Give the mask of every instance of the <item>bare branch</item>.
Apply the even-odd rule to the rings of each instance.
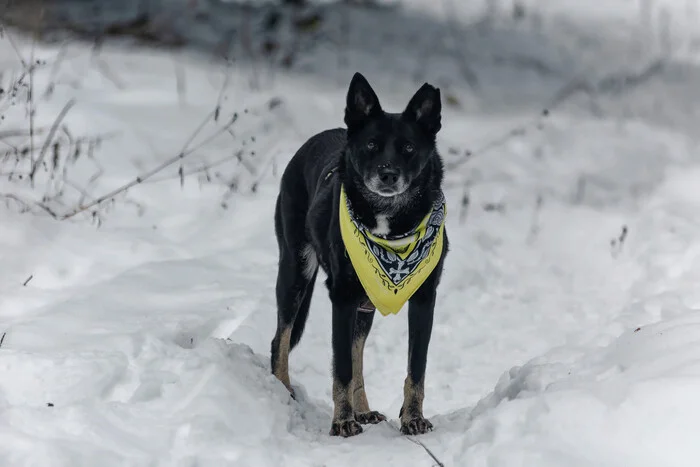
[[[32,206],[36,207],[44,211],[48,214],[53,218],[58,220],[59,216],[50,208],[44,204],[38,202],[25,200],[13,194],[9,193],[0,193],[0,199],[5,199],[12,200],[25,207],[25,209],[30,210]]]
[[[60,220],[69,219],[80,213],[99,205],[109,200],[135,186],[142,183],[166,168],[177,163],[198,150],[202,146],[206,144],[224,132],[237,121],[237,114],[235,114],[228,123],[198,145],[183,151],[136,178],[130,182],[104,195],[85,205],[78,206],[72,211],[59,217]],[[213,118],[214,112],[212,111],[205,120],[203,124],[195,131],[196,135],[207,122]],[[195,135],[192,135],[188,140],[189,143],[194,139]]]

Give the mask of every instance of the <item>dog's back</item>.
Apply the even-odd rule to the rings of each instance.
[[[338,128],[324,131],[313,136],[303,144],[290,161],[284,172],[281,180],[280,195],[284,203],[293,201],[295,205],[304,204],[308,206],[327,174],[337,167],[340,160],[341,154],[346,142],[346,129]]]

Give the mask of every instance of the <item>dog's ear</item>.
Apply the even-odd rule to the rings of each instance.
[[[428,134],[436,135],[441,128],[441,103],[440,90],[426,83],[412,97],[402,115],[405,120],[418,123]]]
[[[368,118],[381,114],[381,107],[377,96],[364,76],[358,72],[353,75],[348,92],[345,113],[345,122],[349,130],[350,128],[361,126]]]

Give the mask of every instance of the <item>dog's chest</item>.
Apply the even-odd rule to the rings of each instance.
[[[383,214],[380,214],[375,217],[376,222],[376,226],[369,231],[374,235],[382,236],[386,236],[390,234],[391,230],[390,222],[388,216]]]

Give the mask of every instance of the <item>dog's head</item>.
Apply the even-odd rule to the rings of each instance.
[[[375,93],[365,78],[357,72],[353,77],[349,87],[345,112],[345,120],[348,130],[348,163],[361,177],[364,184],[369,191],[384,197],[390,197],[402,194],[421,173],[432,157],[436,157],[435,138],[441,127],[441,103],[440,90],[426,83],[415,93],[402,113],[394,114],[384,112]]]

